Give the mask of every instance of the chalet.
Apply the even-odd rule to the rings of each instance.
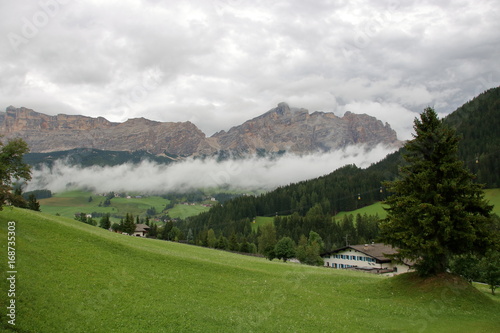
[[[144,224],[136,224],[136,228],[133,234],[133,236],[142,237],[146,237],[147,233],[148,234],[150,227]]]
[[[371,243],[373,244],[355,245],[346,246],[326,253],[321,254],[324,261],[324,266],[327,267],[341,269],[351,269],[364,271],[373,273],[393,275],[399,274],[407,272],[411,269],[411,265],[398,263],[386,256],[397,253],[397,249],[381,243]]]

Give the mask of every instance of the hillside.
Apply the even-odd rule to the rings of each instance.
[[[311,225],[306,227],[295,223],[287,226],[289,230],[297,229],[296,242],[301,231],[308,235],[309,226],[325,239],[331,236],[330,223],[331,217],[342,211],[352,211],[385,199],[388,193],[382,185],[383,181],[392,180],[398,175],[398,166],[403,163],[402,154],[404,147],[399,150],[389,155],[381,161],[365,169],[352,165],[348,165],[322,177],[288,185],[256,197],[237,198],[221,206],[216,206],[209,211],[191,219],[186,227],[200,232],[205,229],[211,228],[227,237],[234,221],[240,221],[257,216],[289,215],[295,213],[302,217],[307,215],[310,210],[319,217],[317,221],[310,221]],[[462,137],[459,147],[459,155],[469,167],[471,171],[477,173],[477,182],[485,184],[486,189],[497,187],[500,182],[500,149],[498,130],[498,122],[500,118],[500,87],[488,90],[463,106],[443,121],[456,128],[457,134]],[[217,223],[212,221],[223,221]]]
[[[500,137],[499,133],[500,123],[500,87],[489,90],[481,94],[472,100],[466,103],[446,118],[445,121],[448,125],[456,129],[462,138],[459,148],[459,156],[466,164],[469,169],[478,175],[478,182],[485,184],[491,188],[500,187]]]
[[[17,209],[4,208],[0,215],[0,237],[7,238],[7,221],[16,221],[16,326],[11,331],[5,315],[1,317],[2,330],[8,332],[219,332],[287,332],[291,331],[310,332],[417,332],[421,331],[438,332],[494,332],[500,329],[500,303],[498,297],[488,296],[456,278],[446,277],[435,280],[420,280],[411,275],[389,278],[363,273],[289,264],[175,243],[136,238],[112,233],[73,220]],[[3,277],[1,305],[4,310],[8,300],[6,296],[7,280]],[[1,270],[6,273],[6,260],[1,260]]]
[[[7,138],[22,137],[29,145],[32,153],[49,153],[72,150],[82,148],[105,151],[128,152],[144,151],[150,154],[170,157],[209,156],[217,154],[221,156],[253,154],[280,154],[286,151],[301,154],[343,148],[350,145],[363,144],[369,147],[382,143],[388,146],[400,147],[395,131],[375,118],[364,114],[347,113],[342,117],[337,117],[333,113],[315,112],[311,114],[305,109],[290,108],[286,103],[280,103],[277,107],[226,132],[222,130],[209,138],[191,122],[159,122],[146,119],[130,119],[122,123],[111,122],[102,117],[94,118],[76,115],[63,115],[49,116],[27,108],[8,107],[5,112],[0,112],[0,134]]]

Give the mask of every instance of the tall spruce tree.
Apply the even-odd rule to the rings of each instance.
[[[400,249],[396,258],[413,260],[417,273],[422,276],[434,275],[447,270],[451,256],[467,253],[484,253],[493,241],[488,234],[492,221],[490,217],[492,208],[485,200],[481,185],[474,183],[474,175],[464,168],[463,163],[458,159],[457,152],[459,140],[454,131],[444,125],[432,108],[427,108],[414,122],[415,137],[405,145],[406,152],[404,158],[407,163],[401,167],[399,179],[385,184],[392,195],[386,200],[388,216],[380,223],[382,241]]]
[[[41,211],[40,209],[40,205],[36,198],[37,197],[33,194],[30,194],[28,200],[27,208],[31,210],[37,211]]]
[[[111,227],[110,214],[108,213],[101,217],[99,226],[104,229],[110,229]]]
[[[126,215],[123,227],[123,231],[129,235],[133,235],[136,228],[136,224],[134,222],[134,217],[132,214],[126,213]]]

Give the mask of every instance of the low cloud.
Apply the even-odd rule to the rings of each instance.
[[[32,181],[28,184],[27,191],[38,189],[48,189],[54,192],[87,188],[101,192],[113,191],[150,193],[185,192],[196,189],[218,188],[222,187],[247,191],[260,190],[268,191],[280,186],[325,175],[347,164],[355,164],[359,167],[365,168],[394,151],[394,149],[380,145],[368,151],[364,146],[351,146],[344,149],[327,153],[318,153],[301,156],[290,154],[275,159],[259,158],[255,157],[243,159],[218,162],[214,159],[190,159],[168,165],[164,165],[149,161],[144,161],[139,164],[123,164],[118,166],[106,167],[95,166],[91,167],[70,166],[62,160],[56,161],[52,167],[44,166],[38,170],[33,170]]]

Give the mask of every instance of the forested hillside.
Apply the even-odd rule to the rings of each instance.
[[[488,188],[496,188],[500,187],[500,137],[499,133],[500,125],[500,86],[489,90],[485,92],[468,102],[451,114],[445,119],[445,123],[457,130],[457,133],[461,135],[462,139],[459,146],[459,156],[466,164],[469,169],[477,175],[478,182],[484,184]]]
[[[332,223],[332,216],[341,211],[350,211],[384,199],[388,194],[382,185],[383,181],[392,180],[397,176],[398,166],[402,163],[401,150],[389,155],[383,160],[365,169],[361,169],[354,165],[347,165],[323,177],[285,186],[259,196],[248,196],[240,197],[214,207],[209,211],[188,219],[182,226],[188,233],[190,228],[195,241],[206,246],[208,230],[212,229],[216,237],[222,241],[222,237],[236,238],[238,242],[256,242],[259,235],[252,230],[251,223],[256,216],[282,216],[275,220],[277,238],[288,236],[298,242],[301,235],[308,235],[310,231],[318,232],[325,242],[325,248],[342,244],[344,235],[349,234],[351,242],[362,242],[375,240],[377,233],[372,231],[377,221],[368,216],[347,217],[339,223]],[[464,161],[471,171],[478,174],[477,181],[490,188],[498,187],[500,174],[498,164],[500,160],[500,141],[497,132],[500,127],[500,87],[489,90],[467,103],[445,119],[449,126],[454,127],[462,138],[460,145],[460,158]],[[368,225],[363,232],[359,231],[359,223]]]

